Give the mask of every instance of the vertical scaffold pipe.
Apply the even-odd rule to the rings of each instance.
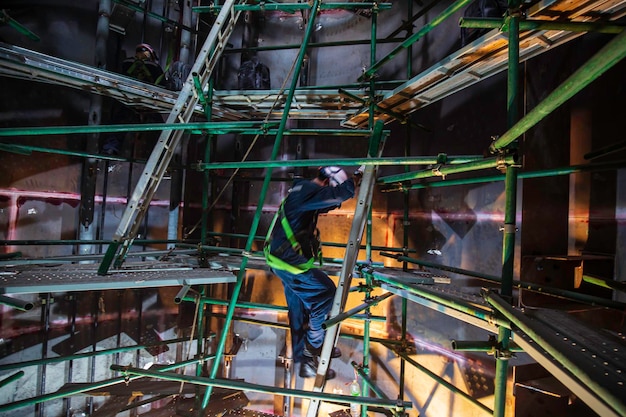
[[[278,154],[289,116],[291,106],[294,96],[307,47],[315,26],[315,22],[319,9],[320,0],[315,0],[311,8],[311,13],[302,43],[301,48],[296,59],[295,68],[288,94],[284,106],[283,113],[270,158],[272,161],[277,159]],[[236,303],[245,277],[248,258],[244,256],[236,281],[227,310],[226,316],[221,334],[216,348],[215,357],[210,373],[210,378],[214,379],[216,377],[224,350],[228,334],[227,330],[232,322]],[[251,251],[262,213],[263,206],[270,184],[272,169],[268,167],[260,193],[259,200],[251,226],[248,239],[245,248],[246,253]],[[212,390],[212,386],[208,386],[205,392],[202,402],[202,409],[206,409]]]
[[[509,164],[506,169],[505,190],[505,221],[503,235],[503,248],[501,294],[507,299],[512,298],[516,216],[517,174],[518,168]],[[507,125],[510,129],[517,121],[519,116],[518,109],[519,91],[518,87],[519,79],[519,25],[520,15],[519,8],[520,4],[519,0],[508,0],[510,21],[509,26],[509,36],[507,92]],[[497,338],[501,354],[496,356],[495,386],[493,417],[504,417],[506,403],[509,357],[507,353],[511,335],[511,329],[500,326]]]

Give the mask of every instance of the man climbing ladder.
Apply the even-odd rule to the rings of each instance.
[[[282,203],[269,230],[264,250],[267,263],[281,280],[283,284],[288,307],[288,315],[292,341],[294,362],[301,362],[299,376],[304,377],[315,377],[318,365],[318,358],[325,335],[322,325],[331,309],[336,288],[334,283],[325,272],[315,266],[322,263],[321,248],[317,226],[318,215],[340,207],[341,203],[354,196],[357,180],[348,178],[344,170],[338,167],[321,167],[313,180],[297,179],[287,196]],[[336,373],[330,368],[326,374],[326,379],[332,379]],[[334,347],[331,357],[341,357],[340,350]]]

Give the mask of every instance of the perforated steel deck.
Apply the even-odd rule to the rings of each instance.
[[[110,275],[102,276],[97,274],[97,264],[77,264],[41,267],[37,266],[27,266],[5,267],[0,270],[0,292],[10,294],[51,292],[100,290],[173,286],[211,284],[236,282],[236,277],[230,269],[225,267],[217,269],[201,268],[195,268],[188,265],[162,262],[127,264],[123,269],[110,271]]]

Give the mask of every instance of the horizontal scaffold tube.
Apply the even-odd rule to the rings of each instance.
[[[437,156],[394,157],[372,158],[345,158],[325,159],[291,160],[257,161],[229,162],[217,162],[197,164],[193,166],[197,170],[238,168],[242,169],[249,168],[299,167],[326,166],[336,165],[341,166],[380,165],[421,165],[438,163],[441,159],[441,155]],[[445,156],[445,163],[450,164],[466,164],[484,159],[482,156],[464,155],[466,156]]]
[[[184,123],[157,123],[135,124],[96,125],[74,126],[25,127],[4,128],[0,129],[0,137],[29,136],[71,134],[90,133],[117,132],[144,131],[181,130],[203,130],[209,133],[218,134],[250,132],[262,134],[266,133],[269,128],[277,126],[277,122],[270,122],[266,123],[258,122],[206,122]]]
[[[414,367],[453,393],[459,396],[468,402],[478,407],[490,415],[493,415],[493,411],[458,388],[420,364],[400,349],[389,344],[383,343],[387,348],[395,353]]]
[[[14,298],[4,295],[0,295],[0,305],[4,305],[23,311],[27,311],[31,310],[34,306],[32,302]]]
[[[372,306],[376,305],[381,302],[393,295],[392,293],[388,293],[383,295],[374,297],[367,300],[361,305],[357,306],[352,309],[339,314],[329,319],[322,323],[322,327],[326,329],[339,323],[349,318],[354,316],[358,313]]]
[[[600,297],[558,288],[552,288],[536,283],[523,281],[513,280],[512,285],[517,288],[560,298],[568,299],[592,305],[595,305],[623,310],[626,310],[626,304],[618,301],[614,301]],[[502,279],[496,276],[438,264],[400,255],[381,252],[381,256],[393,258],[399,261],[412,263],[426,267],[456,273],[481,279],[495,283],[501,283]]]
[[[261,4],[241,4],[233,6],[235,11],[281,11],[294,13],[298,11],[309,10],[313,6],[308,2],[289,3],[277,2],[264,2]],[[318,6],[320,10],[330,10],[343,9],[347,10],[364,9],[376,9],[380,10],[391,9],[392,3],[360,2],[330,2],[328,3],[322,3]],[[200,6],[192,7],[192,10],[197,13],[218,13],[222,6]]]
[[[463,301],[445,297],[444,295],[428,291],[425,286],[417,287],[400,282],[387,275],[373,271],[372,276],[374,280],[380,281],[418,296],[436,303],[437,304],[473,317],[495,325],[507,328],[509,327],[508,321],[496,317],[488,307],[482,309]]]
[[[583,164],[551,169],[522,172],[518,173],[518,179],[529,179],[565,175],[580,172],[608,170],[620,169],[626,167],[626,161],[618,161],[614,162],[589,164]],[[386,190],[389,191],[400,191],[422,189],[432,187],[441,187],[472,184],[501,181],[505,181],[505,175],[492,176],[463,179],[454,179],[450,180],[415,184],[408,186],[401,185],[397,188]]]
[[[19,371],[1,380],[0,381],[0,388],[1,388],[19,379],[25,375],[24,371]]]
[[[386,63],[392,60],[396,55],[405,50],[415,43],[448,18],[454,15],[458,11],[470,4],[474,0],[458,0],[451,5],[440,14],[422,27],[419,31],[407,38],[404,42],[394,49],[364,72],[364,74],[359,77],[359,81],[371,78],[376,72],[376,71]]]
[[[6,404],[0,404],[0,412],[12,410],[27,406],[41,403],[61,398],[66,398],[70,396],[105,387],[121,383],[140,378],[140,376],[129,377],[121,376],[97,382],[81,385],[79,387],[68,389],[62,389],[55,392],[21,400]],[[159,372],[155,372],[156,374],[205,361],[213,356],[197,358],[169,365],[164,365],[159,367]]]
[[[558,30],[578,32],[593,32],[600,33],[617,34],[623,31],[626,26],[597,22],[579,22],[573,21],[567,22],[526,19],[528,20],[519,20],[519,31],[532,30]],[[496,18],[472,18],[464,17],[459,20],[459,26],[463,28],[499,29],[503,31],[508,31],[507,20]]]
[[[88,358],[96,356],[114,354],[123,352],[134,351],[170,344],[187,342],[191,339],[188,336],[183,338],[180,338],[165,340],[150,344],[140,344],[93,351],[69,355],[44,358],[21,362],[4,364],[0,365],[0,373],[7,370],[18,369],[33,366],[43,365],[53,363],[64,362]]]
[[[473,171],[490,168],[496,168],[504,166],[509,166],[516,163],[516,158],[513,154],[502,157],[482,158],[472,161],[468,161],[452,166],[437,166],[433,168],[425,170],[400,174],[379,178],[378,183],[391,183],[433,177],[445,177],[446,175]],[[435,164],[438,162],[434,162],[430,164]],[[451,163],[446,161],[446,164]]]
[[[145,376],[172,381],[183,382],[204,386],[209,386],[246,391],[264,393],[310,399],[318,399],[324,401],[344,403],[348,403],[353,402],[372,407],[394,408],[400,405],[405,408],[412,408],[412,403],[408,401],[390,400],[373,398],[357,397],[352,396],[283,388],[243,382],[239,380],[221,379],[213,379],[206,377],[184,375],[168,372],[159,372],[138,368],[128,367],[117,365],[111,365],[110,369],[132,375]]]

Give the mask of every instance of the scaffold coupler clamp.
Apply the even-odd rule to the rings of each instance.
[[[433,167],[431,171],[434,176],[438,176],[442,177],[443,180],[445,180],[445,175],[441,170],[442,165],[440,164],[438,164],[434,167]]]

